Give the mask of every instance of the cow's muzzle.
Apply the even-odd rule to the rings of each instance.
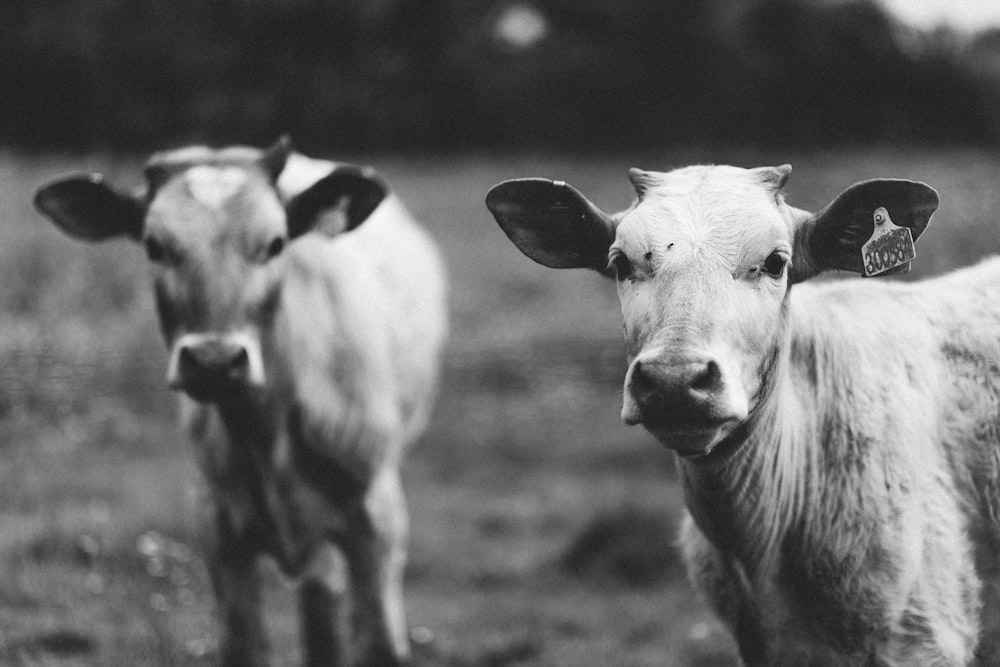
[[[264,374],[261,361],[259,345],[250,337],[237,334],[224,335],[202,334],[187,334],[176,341],[172,350],[167,379],[171,389],[183,391],[199,402],[218,402],[241,395],[264,384]]]
[[[633,361],[626,376],[622,415],[623,422],[632,425],[641,424],[663,443],[683,454],[697,454],[711,447],[748,415],[748,401],[738,389],[738,384],[720,361],[707,355],[665,356],[658,354],[642,354]]]

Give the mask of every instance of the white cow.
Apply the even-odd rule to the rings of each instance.
[[[565,183],[534,179],[503,182],[488,194],[487,205],[510,238],[528,256],[552,268],[589,267],[617,277],[628,361],[622,416],[626,424],[640,424],[677,453],[688,513],[681,540],[690,575],[734,635],[747,665],[1000,665],[1000,335],[1000,259],[915,284],[858,280],[798,285],[829,268],[862,271],[862,247],[874,235],[876,217],[921,235],[939,200],[934,190],[920,182],[877,180],[854,184],[816,215],[786,205],[781,190],[791,170],[786,166],[751,169],[699,165],[666,173],[630,171],[639,198],[627,211],[609,217]]]
[[[406,547],[407,515],[398,472],[403,452],[424,429],[436,389],[440,352],[446,328],[444,273],[434,244],[372,170],[293,155],[285,139],[266,152],[238,146],[221,150],[193,147],[153,155],[147,166],[148,192],[135,197],[115,192],[97,175],[69,177],[39,189],[36,206],[68,234],[89,241],[125,235],[143,243],[152,263],[158,313],[169,352],[168,383],[184,393],[182,414],[214,499],[214,546],[208,556],[223,626],[222,663],[242,667],[266,663],[267,644],[262,625],[256,562],[260,554],[272,556],[287,574],[301,579],[300,606],[307,664],[387,666],[407,661],[409,649],[401,589]]]

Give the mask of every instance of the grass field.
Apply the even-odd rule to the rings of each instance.
[[[568,180],[609,210],[630,201],[626,167],[664,168],[702,161],[748,165],[790,162],[796,167],[788,188],[790,203],[815,210],[852,182],[881,175],[922,179],[939,189],[943,203],[919,249],[911,278],[942,272],[1000,250],[1000,158],[974,151],[940,152],[880,149],[833,154],[663,153],[631,158],[371,158],[440,241],[451,270],[453,326],[442,395],[431,429],[409,458],[404,476],[414,525],[407,578],[407,606],[420,664],[428,667],[577,666],[719,666],[736,664],[732,645],[685,582],[672,542],[681,504],[671,456],[641,431],[621,426],[618,416],[624,366],[614,285],[589,272],[545,270],[524,258],[504,237],[481,204],[487,188],[505,178],[534,175]],[[0,665],[212,665],[216,650],[213,602],[198,541],[201,484],[190,453],[174,427],[173,401],[163,384],[165,362],[140,250],[122,241],[87,248],[65,238],[33,212],[29,201],[36,185],[62,172],[99,168],[126,185],[138,184],[137,159],[27,155],[0,152]],[[268,591],[275,665],[298,664],[292,589],[272,569]]]

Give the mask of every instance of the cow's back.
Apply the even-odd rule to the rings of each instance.
[[[401,453],[392,444],[411,440],[424,426],[437,388],[439,360],[447,325],[445,276],[443,265],[433,240],[392,193],[358,228],[330,237],[317,233],[308,234],[290,243],[281,305],[275,327],[276,349],[285,362],[289,392],[303,407],[307,417],[330,436],[330,441],[354,451],[360,465],[369,467]],[[307,174],[307,178],[293,184],[299,190],[329,171],[333,164],[294,156],[288,167],[295,174]]]

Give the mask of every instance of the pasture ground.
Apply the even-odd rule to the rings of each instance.
[[[787,188],[792,205],[815,210],[855,180],[892,175],[926,181],[940,190],[943,203],[919,249],[913,277],[940,273],[1000,250],[1000,157],[971,150],[937,152],[883,148],[834,153],[785,154],[748,151],[663,153],[628,158],[365,158],[382,171],[440,242],[451,271],[453,330],[439,406],[429,432],[410,457],[404,474],[413,523],[406,600],[419,663],[425,667],[720,666],[735,664],[732,644],[689,589],[672,546],[681,506],[671,456],[641,431],[621,426],[618,416],[624,366],[614,285],[587,271],[548,271],[524,258],[504,237],[481,204],[488,187],[508,177],[539,176],[568,180],[609,210],[625,206],[631,198],[626,167],[666,168],[700,161],[754,166],[792,162],[796,169]],[[121,241],[86,248],[65,238],[32,211],[30,200],[36,185],[68,170],[99,169],[127,187],[139,184],[138,158],[33,156],[0,151],[0,665],[212,665],[216,650],[213,604],[197,535],[201,484],[190,452],[174,426],[173,400],[163,386],[164,360],[141,250]],[[293,590],[272,568],[266,568],[275,665],[298,664]]]

